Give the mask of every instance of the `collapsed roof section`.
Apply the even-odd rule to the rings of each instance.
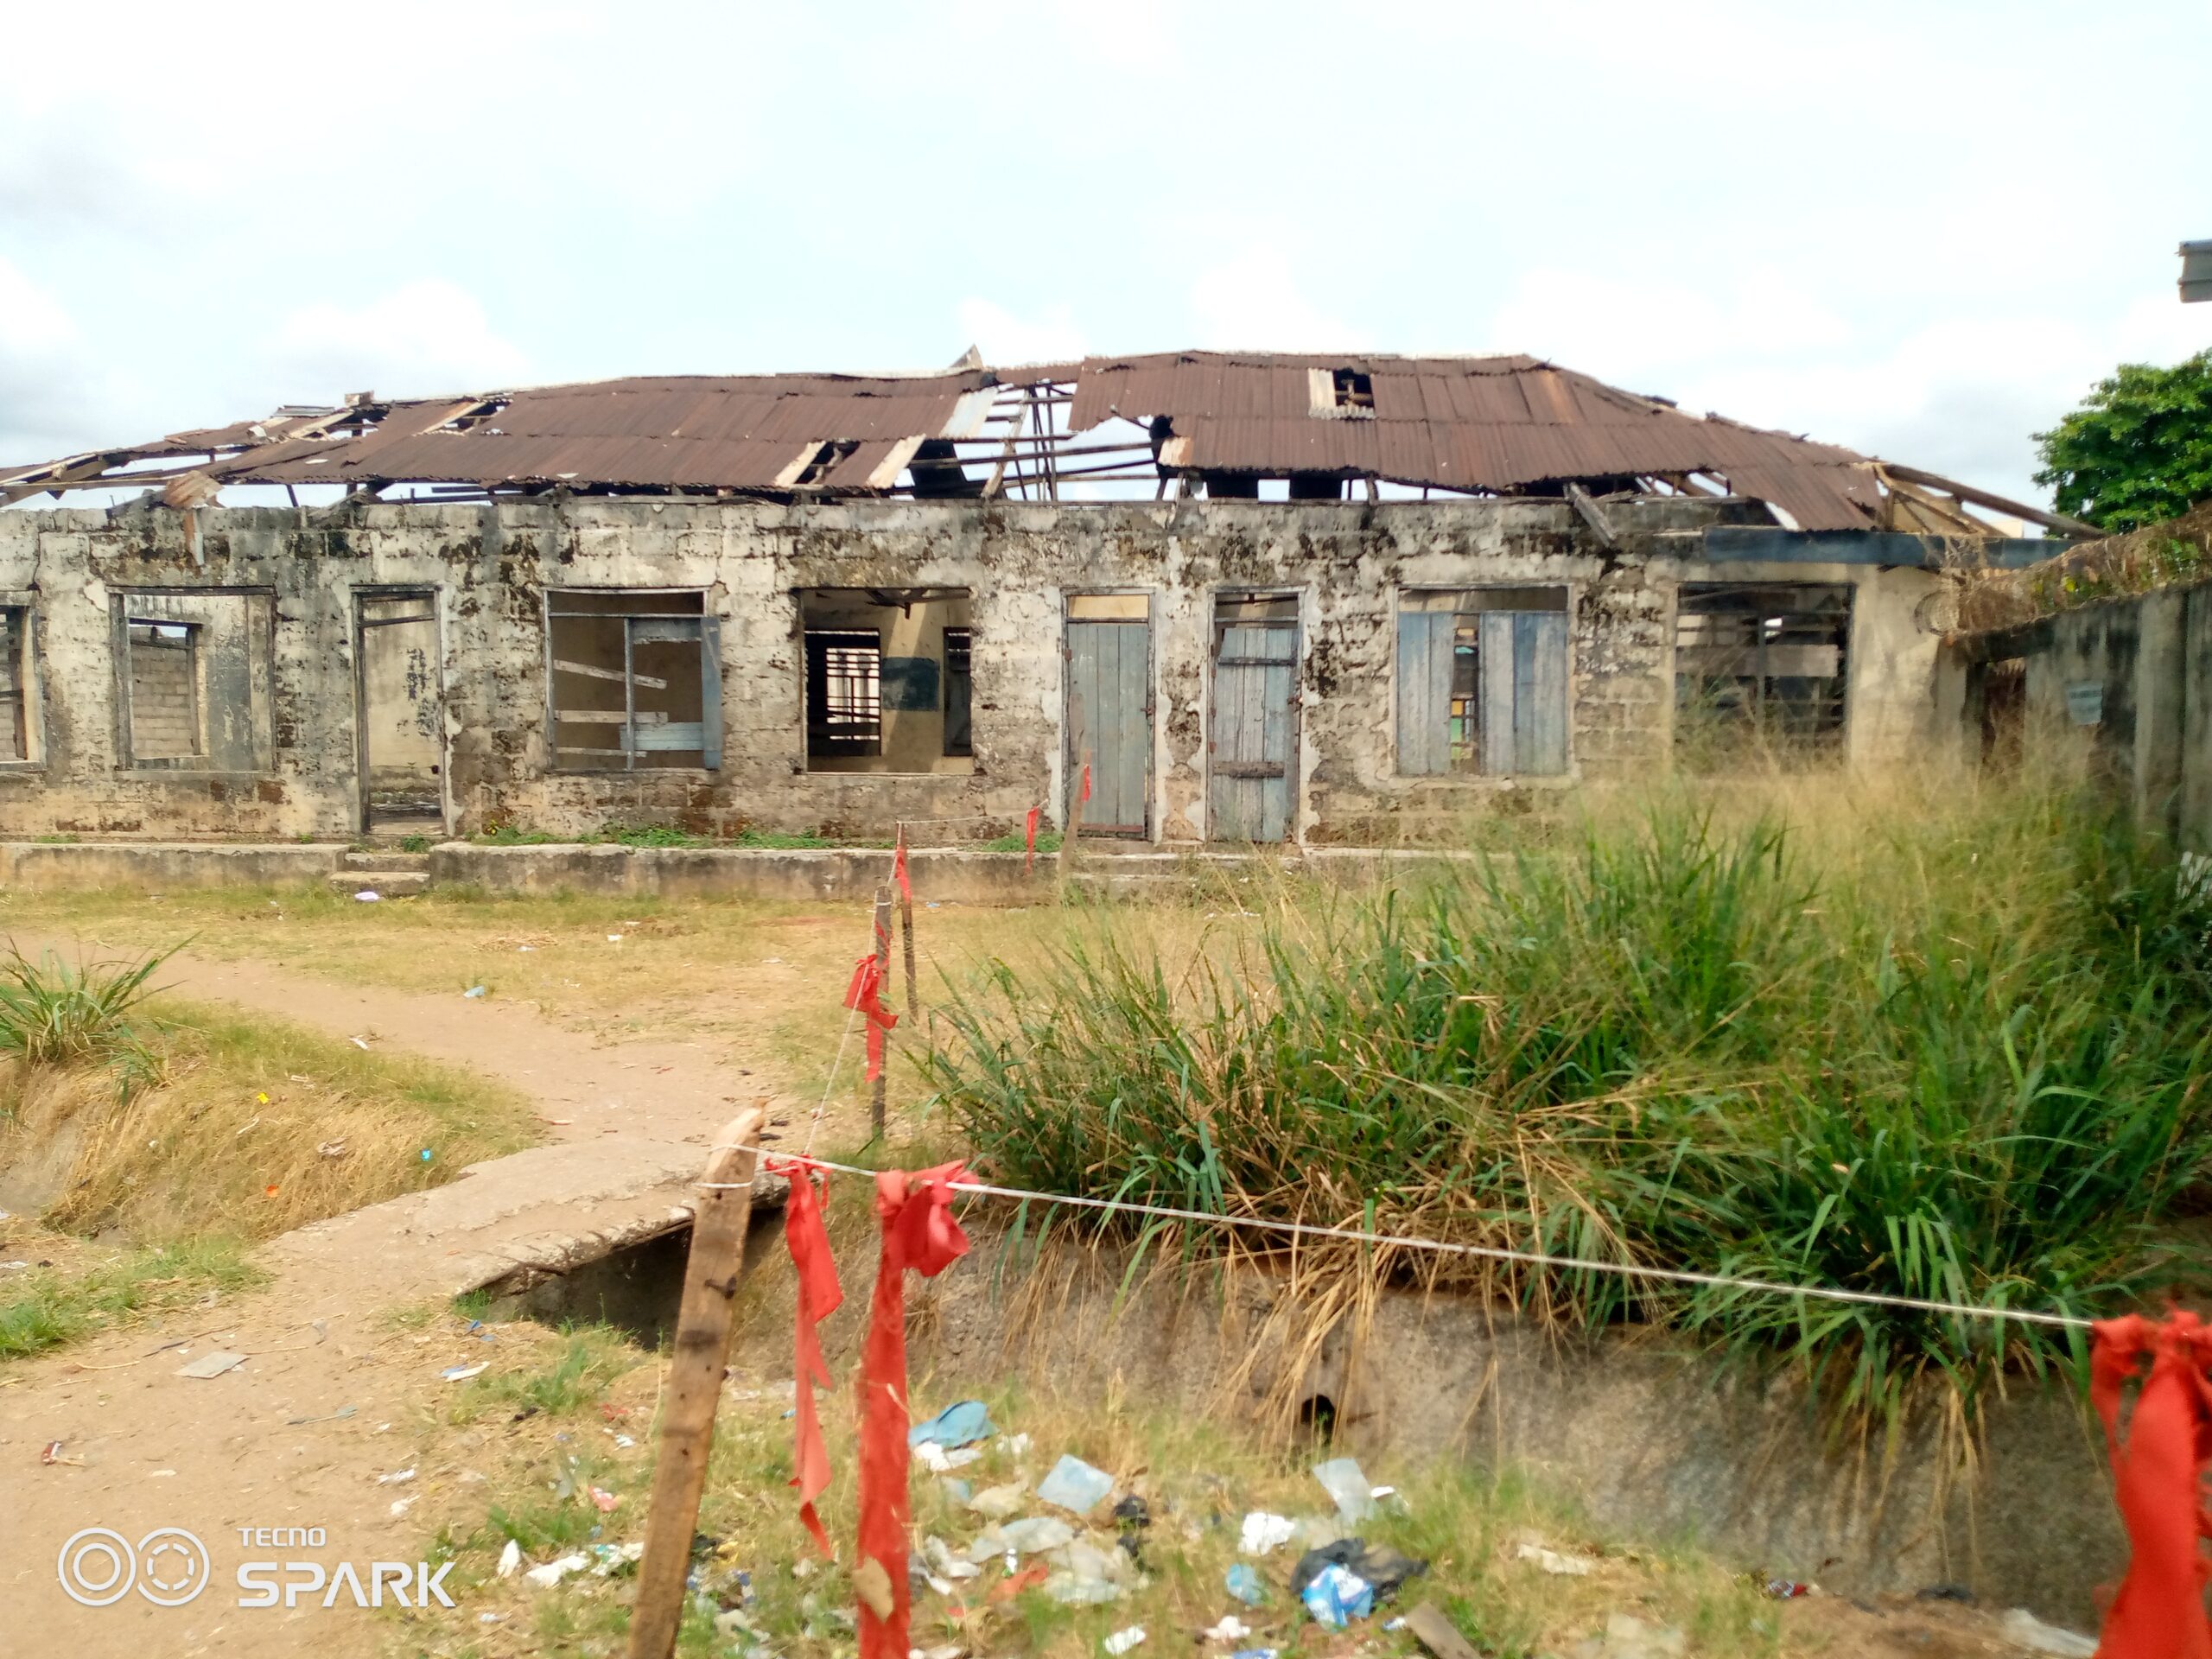
[[[401,402],[359,394],[338,408],[288,408],[264,419],[0,472],[0,504],[85,488],[158,487],[173,506],[200,505],[231,485],[339,485],[353,494],[423,485],[446,500],[553,493],[817,498],[899,496],[1064,500],[1193,495],[1255,498],[1262,479],[1286,480],[1291,499],[1377,498],[1385,486],[1428,494],[1566,497],[1587,512],[1592,496],[1622,493],[1734,496],[1764,503],[1784,526],[1810,531],[1883,529],[1974,537],[2013,532],[1974,515],[1976,507],[2075,536],[2098,533],[2080,522],[1842,448],[1681,410],[1525,356],[1460,358],[1178,353],[993,370],[971,353],[950,371],[923,374],[649,377]]]

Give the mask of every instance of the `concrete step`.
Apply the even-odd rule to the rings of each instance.
[[[429,858],[428,853],[410,853],[378,848],[365,851],[349,851],[345,855],[345,864],[349,870],[425,872],[429,868]]]
[[[431,878],[426,870],[384,869],[380,870],[351,869],[333,874],[327,879],[333,891],[351,896],[363,891],[375,891],[381,898],[391,899],[418,895],[429,890]]]

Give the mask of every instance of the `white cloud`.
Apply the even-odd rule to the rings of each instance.
[[[324,302],[294,309],[283,319],[261,354],[283,401],[307,401],[365,389],[404,397],[497,388],[522,382],[529,371],[524,353],[494,332],[480,304],[467,291],[446,280],[414,281],[355,308]]]
[[[1070,360],[1082,357],[1088,348],[1084,334],[1066,305],[1050,305],[1036,316],[1023,318],[989,301],[972,296],[962,301],[957,308],[958,326],[963,339],[976,346],[986,362],[995,365]]]
[[[1255,243],[1224,262],[1203,269],[1192,283],[1188,300],[1198,346],[1213,349],[1312,351],[1357,347],[1367,344],[1365,335],[1317,307],[1303,293],[1287,254],[1279,246]]]

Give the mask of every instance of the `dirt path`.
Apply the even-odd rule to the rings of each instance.
[[[465,1499],[472,1470],[423,1466],[417,1450],[454,1442],[428,1427],[454,1387],[440,1371],[490,1356],[446,1321],[423,1338],[392,1330],[392,1309],[480,1283],[517,1261],[557,1258],[592,1234],[626,1235],[664,1224],[703,1161],[703,1148],[738,1103],[771,1094],[767,1072],[735,1049],[691,1042],[599,1043],[512,1004],[340,985],[268,964],[176,957],[163,973],[173,989],[477,1071],[531,1094],[546,1122],[549,1144],[467,1170],[454,1182],[302,1229],[264,1247],[274,1284],[217,1307],[116,1333],[16,1368],[1,1382],[0,1597],[6,1651],[114,1655],[296,1655],[310,1643],[327,1656],[378,1653],[398,1633],[384,1616],[306,1596],[295,1607],[240,1609],[235,1571],[246,1560],[353,1561],[365,1583],[372,1561],[416,1561],[442,1494]],[[156,1528],[183,1527],[205,1546],[213,1565],[208,1589],[182,1607],[156,1607],[135,1592],[104,1607],[83,1607],[62,1592],[55,1566],[64,1539],[99,1526],[135,1542]],[[239,1528],[322,1527],[321,1548],[251,1545]],[[242,1365],[208,1380],[179,1376],[180,1368],[216,1349],[249,1356]],[[776,1105],[795,1141],[813,1106]],[[18,937],[27,953],[76,942]],[[63,1461],[42,1463],[42,1449],[58,1440]],[[379,1477],[413,1467],[411,1480],[379,1484]]]

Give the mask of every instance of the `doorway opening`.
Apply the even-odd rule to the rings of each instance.
[[[356,652],[359,736],[360,828],[385,836],[443,836],[445,830],[445,741],[439,629],[435,592],[420,590],[357,594]]]

